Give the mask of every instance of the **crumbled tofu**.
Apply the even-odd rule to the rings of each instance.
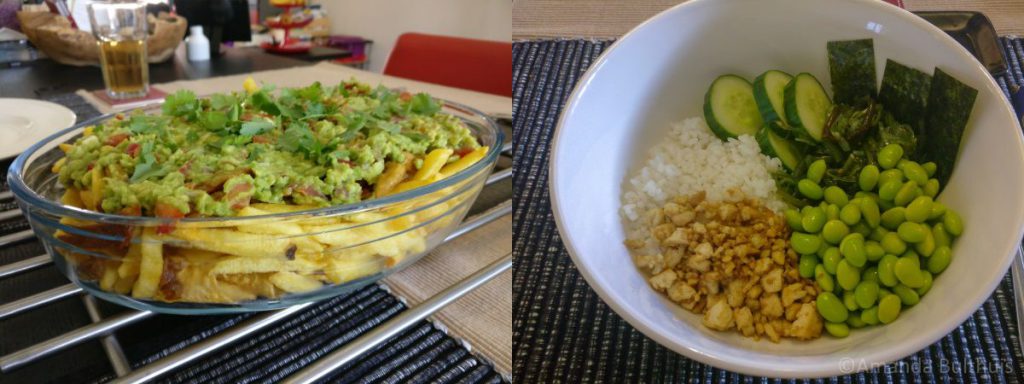
[[[654,289],[667,295],[671,300],[687,310],[703,315],[702,323],[709,328],[721,331],[735,330],[745,336],[756,339],[765,338],[777,343],[782,337],[805,339],[820,337],[823,324],[814,304],[818,291],[815,281],[800,277],[797,267],[799,257],[788,245],[790,231],[785,220],[756,200],[748,199],[740,191],[731,191],[724,202],[707,202],[703,193],[676,197],[659,209],[648,212],[650,237],[627,240],[626,245],[631,251],[651,253],[634,257],[636,264],[650,276],[648,281]]]

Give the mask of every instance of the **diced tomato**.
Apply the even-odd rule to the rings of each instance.
[[[120,133],[111,136],[107,138],[105,144],[113,146],[116,146],[126,139],[130,136],[128,133]]]
[[[250,202],[250,195],[239,196],[253,189],[252,184],[245,183],[243,184],[239,184],[233,187],[228,192],[225,198],[232,203],[231,205],[232,209],[238,210],[247,207]]]
[[[454,155],[455,154],[461,157],[466,155],[474,151],[474,149],[469,147],[463,147],[454,151]]]
[[[188,161],[179,168],[178,172],[183,174],[187,176],[190,169],[191,162],[189,161]]]
[[[157,203],[154,207],[154,212],[157,217],[164,218],[172,218],[176,219],[184,217],[184,213],[170,205],[162,203]],[[167,234],[173,231],[175,227],[173,223],[160,224],[157,229],[157,233],[162,234]]]
[[[87,168],[88,170],[92,170],[94,167],[94,163],[89,163],[91,164],[88,164]]]
[[[297,191],[307,196],[315,197],[319,197],[323,198],[325,195],[313,187],[311,186],[305,186],[298,188]]]
[[[253,137],[252,141],[255,143],[272,143],[272,138],[266,135],[257,135]]]
[[[122,120],[124,119],[124,115],[120,113],[119,113],[115,115],[115,119],[118,120]]]
[[[122,215],[129,216],[141,216],[141,207],[138,205],[132,205],[134,206],[123,207],[119,213]]]
[[[126,153],[130,155],[130,156],[134,158],[137,157],[140,151],[141,147],[138,143],[130,143],[126,149]]]
[[[412,94],[408,92],[403,92],[399,95],[399,99],[406,102],[412,99]]]

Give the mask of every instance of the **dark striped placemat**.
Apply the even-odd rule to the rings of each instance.
[[[408,306],[381,286],[373,284],[358,291],[321,302],[265,329],[159,378],[158,382],[179,383],[270,383],[279,381],[406,310]],[[463,341],[452,337],[432,322],[421,321],[325,378],[320,382],[355,383],[385,382],[436,383],[499,383],[508,381],[486,359],[472,352]],[[160,359],[245,321],[251,314],[219,316],[190,316],[158,315],[120,330],[115,334],[133,369]],[[103,383],[116,377],[98,341],[90,341],[9,373],[0,373],[0,383]],[[91,323],[82,301],[76,296],[0,320],[0,355],[5,355]],[[49,266],[0,280],[0,305],[69,282],[55,267]],[[485,188],[470,211],[471,216],[509,199],[511,183],[507,181]],[[33,240],[0,249],[0,266],[45,253],[40,242]],[[79,95],[66,94],[48,99],[73,109],[80,122],[100,114]],[[0,222],[0,236],[28,228],[27,222],[21,217]],[[126,310],[122,307],[99,301],[101,313],[108,317]],[[10,159],[0,162],[0,180],[5,180]],[[0,203],[0,211],[14,208],[14,202]]]
[[[773,382],[777,380],[751,377],[711,367],[686,358],[663,347],[641,334],[616,314],[596,295],[576,269],[558,235],[549,204],[548,177],[548,159],[551,139],[562,107],[578,79],[611,42],[588,40],[517,41],[513,46],[513,99],[515,158],[514,189],[517,203],[514,208],[514,236],[513,305],[514,379],[524,382],[693,382],[709,383],[730,381]],[[964,324],[935,344],[901,361],[863,373],[817,381],[840,382],[929,382],[948,381],[1012,383],[1020,382],[1024,368],[1024,360],[1019,345],[1012,286],[1008,275],[990,299]],[[1024,56],[1021,40],[1003,38],[1002,42],[1012,70],[998,79],[1003,88],[1023,80],[1021,60]]]

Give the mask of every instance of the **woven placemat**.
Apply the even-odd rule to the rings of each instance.
[[[180,383],[235,383],[278,382],[407,309],[405,303],[380,285],[372,284],[360,290],[324,301],[181,368],[160,377],[157,382]],[[353,383],[377,382],[446,383],[499,383],[508,381],[486,359],[472,351],[466,343],[449,335],[445,329],[429,321],[421,321],[325,378],[320,382]],[[221,316],[187,316],[159,315],[122,329],[115,333],[133,369],[160,359],[247,320],[251,314]],[[0,383],[103,383],[116,377],[98,341],[90,341],[9,373],[0,373]],[[0,320],[0,355],[7,354],[91,323],[81,299],[70,298]],[[67,279],[54,267],[49,266],[0,280],[0,303],[5,303],[67,283]],[[41,243],[34,239],[0,249],[0,266],[45,253]],[[66,94],[47,99],[73,109],[80,122],[100,114],[93,106],[77,94]],[[470,211],[470,216],[509,198],[496,186],[484,190]],[[0,222],[0,236],[29,228],[27,221],[20,217]],[[108,317],[126,310],[122,307],[99,301],[101,313]],[[0,180],[5,180],[10,162],[0,159]],[[0,210],[15,208],[14,202],[2,202]]]
[[[533,383],[606,381],[635,383],[682,382],[769,381],[714,368],[683,357],[657,344],[632,327],[601,301],[574,266],[559,237],[549,204],[548,161],[551,139],[562,107],[578,79],[611,42],[600,40],[517,41],[513,46],[514,131],[515,155],[514,189],[517,203],[514,208],[514,237],[513,304],[514,380]],[[945,381],[1020,383],[1024,367],[1024,360],[1019,345],[1012,286],[1008,275],[981,308],[957,329],[933,345],[900,361],[867,372],[828,379],[829,382],[930,382]],[[1002,42],[1012,70],[998,79],[1003,88],[1022,79],[1022,40],[1003,38]]]

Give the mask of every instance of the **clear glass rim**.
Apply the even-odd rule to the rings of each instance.
[[[32,207],[40,208],[51,214],[84,220],[115,224],[148,226],[178,223],[220,223],[224,226],[242,224],[250,221],[304,216],[329,217],[363,212],[416,199],[455,185],[490,167],[497,160],[504,142],[504,133],[490,116],[473,107],[443,99],[438,99],[444,106],[480,119],[485,123],[481,125],[487,133],[493,134],[495,140],[481,160],[449,177],[425,186],[383,197],[352,203],[291,212],[252,216],[182,218],[178,219],[118,215],[91,211],[81,208],[66,205],[44,197],[40,195],[26,184],[23,177],[23,170],[30,158],[46,145],[72,132],[111,118],[120,113],[129,113],[134,110],[146,109],[162,104],[163,100],[141,106],[128,111],[114,112],[92,118],[55,133],[36,143],[17,156],[9,167],[7,180],[10,189],[17,198],[24,201]]]

